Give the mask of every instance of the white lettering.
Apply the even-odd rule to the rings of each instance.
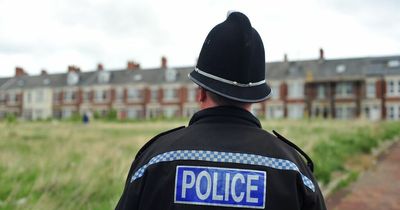
[[[242,184],[243,183],[245,182],[245,179],[243,175],[238,173],[239,174],[235,174],[232,179],[231,188],[231,193],[232,197],[235,202],[240,202],[242,201],[244,196],[244,192],[241,192],[239,196],[237,196],[236,191],[236,183],[239,178]]]
[[[254,180],[258,180],[259,178],[259,176],[257,175],[249,175],[247,176],[246,191],[246,202],[253,203],[258,203],[258,198],[255,198],[251,197],[251,191],[255,191],[259,189],[258,188],[256,185],[251,185],[251,182]]]
[[[230,175],[231,174],[227,173],[225,179],[225,199],[223,200],[228,201],[229,199],[229,189]]]
[[[201,171],[198,175],[198,176],[196,180],[196,193],[199,199],[204,200],[208,198],[211,192],[211,178],[210,174],[205,171]],[[206,190],[204,194],[201,191],[201,179],[204,177],[206,180]]]
[[[186,189],[192,188],[194,186],[195,182],[195,176],[194,172],[190,171],[188,171],[184,170],[183,172],[182,189],[182,198],[185,198],[186,196]],[[189,176],[191,177],[190,182],[191,183],[187,183],[188,179],[186,178]]]
[[[212,199],[215,200],[223,200],[223,195],[219,195],[217,194],[218,186],[218,173],[214,173],[213,176],[213,184],[212,189],[213,187],[212,194]]]

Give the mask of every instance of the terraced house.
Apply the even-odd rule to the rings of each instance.
[[[16,67],[14,77],[0,78],[0,118],[4,118],[9,113],[24,119],[67,118],[75,114],[92,113],[106,114],[111,110],[116,110],[119,119],[140,119],[160,117],[189,117],[199,109],[196,100],[196,85],[191,82],[186,75],[195,67],[168,68],[166,57],[162,57],[160,68],[142,69],[139,64],[129,61],[125,69],[105,70],[102,64],[98,65],[96,70],[82,72],[77,66],[69,66],[65,73],[49,74],[45,71],[38,75],[30,76],[22,68]],[[289,61],[285,54],[283,61],[267,63],[266,75],[273,92],[270,98],[262,103],[255,104],[252,109],[253,114],[260,117],[264,116],[271,119],[282,118],[298,119],[307,117],[344,119],[365,118],[371,120],[400,120],[400,56],[373,57],[338,59],[325,59],[321,48],[318,59],[295,61]]]

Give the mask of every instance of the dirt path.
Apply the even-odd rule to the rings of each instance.
[[[354,183],[347,188],[331,195],[327,200],[327,206],[329,210],[400,210],[400,142],[397,142],[384,154],[380,157],[376,166],[365,173]]]

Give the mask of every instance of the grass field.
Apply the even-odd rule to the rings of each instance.
[[[78,123],[66,122],[32,122],[0,123],[0,209],[43,210],[113,209],[121,194],[130,164],[136,152],[146,141],[159,132],[182,125],[186,125],[186,121],[150,121],[124,123],[96,122],[86,126]],[[344,163],[354,156],[368,152],[384,140],[391,139],[400,134],[400,123],[373,123],[362,121],[293,121],[281,120],[283,121],[262,122],[264,129],[268,131],[276,130],[296,143],[310,153],[317,165],[316,177],[323,183],[329,183],[333,172],[347,170]]]

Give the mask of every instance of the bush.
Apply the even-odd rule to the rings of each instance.
[[[5,117],[5,121],[8,123],[15,123],[17,120],[17,118],[15,114],[13,113],[7,113]]]

